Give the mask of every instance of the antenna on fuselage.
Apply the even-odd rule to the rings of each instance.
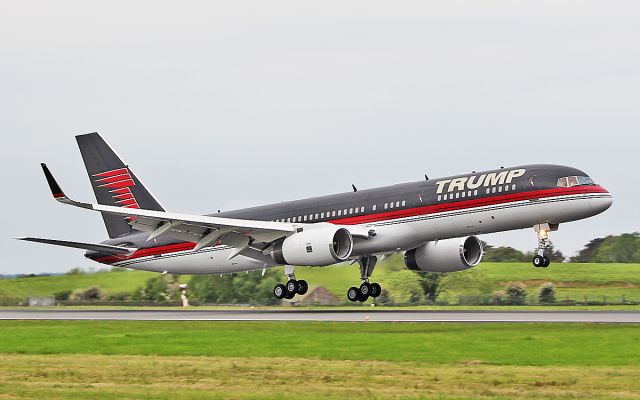
[[[352,184],[353,191],[355,192],[359,191],[358,190],[354,184]]]
[[[427,175],[428,174],[424,174],[425,180],[427,180],[428,182],[429,179]]]

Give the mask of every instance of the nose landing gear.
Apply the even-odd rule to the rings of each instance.
[[[551,261],[549,257],[544,254],[545,250],[551,247],[551,243],[549,239],[549,231],[555,231],[559,228],[557,224],[539,224],[534,226],[534,230],[536,231],[538,241],[537,254],[532,261],[534,267],[539,268],[546,268],[550,265]]]
[[[377,298],[381,293],[382,287],[377,283],[370,283],[369,279],[372,274],[377,262],[377,256],[364,256],[357,259],[360,267],[361,279],[361,283],[360,287],[351,287],[347,292],[347,297],[349,301],[354,302],[358,301],[362,302],[366,301],[369,297]]]

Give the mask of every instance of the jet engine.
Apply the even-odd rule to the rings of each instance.
[[[407,251],[404,257],[405,264],[408,269],[416,271],[431,272],[440,272],[438,273],[461,271],[475,266],[480,263],[483,253],[481,241],[476,236],[468,236],[470,237],[441,240],[426,243],[417,248]]]
[[[275,244],[272,256],[275,261],[279,264],[287,265],[310,266],[325,266],[344,261],[350,257],[353,247],[353,237],[347,229],[333,226],[326,226],[320,228],[308,229],[298,232]]]

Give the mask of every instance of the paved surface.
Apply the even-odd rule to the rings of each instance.
[[[378,310],[347,311],[341,310],[318,311],[300,310],[194,310],[189,310],[0,310],[0,320],[139,320],[162,321],[330,321],[355,322],[359,321],[400,322],[515,322],[600,323],[640,323],[640,312],[612,311],[412,311],[400,310],[396,311]]]

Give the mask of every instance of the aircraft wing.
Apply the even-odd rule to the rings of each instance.
[[[67,197],[45,164],[41,164],[53,196],[58,202],[78,207],[121,216],[127,219],[132,227],[137,230],[150,232],[148,242],[164,234],[183,240],[197,243],[195,250],[208,246],[219,244],[225,244],[236,248],[230,258],[244,251],[253,242],[269,244],[276,240],[290,235],[296,232],[296,227],[289,223],[238,219],[184,214],[96,204],[78,202]]]
[[[115,255],[130,254],[135,252],[136,248],[127,248],[102,244],[97,244],[78,242],[39,238],[29,237],[21,237],[15,239],[26,241],[41,243],[59,246],[88,250]]]

